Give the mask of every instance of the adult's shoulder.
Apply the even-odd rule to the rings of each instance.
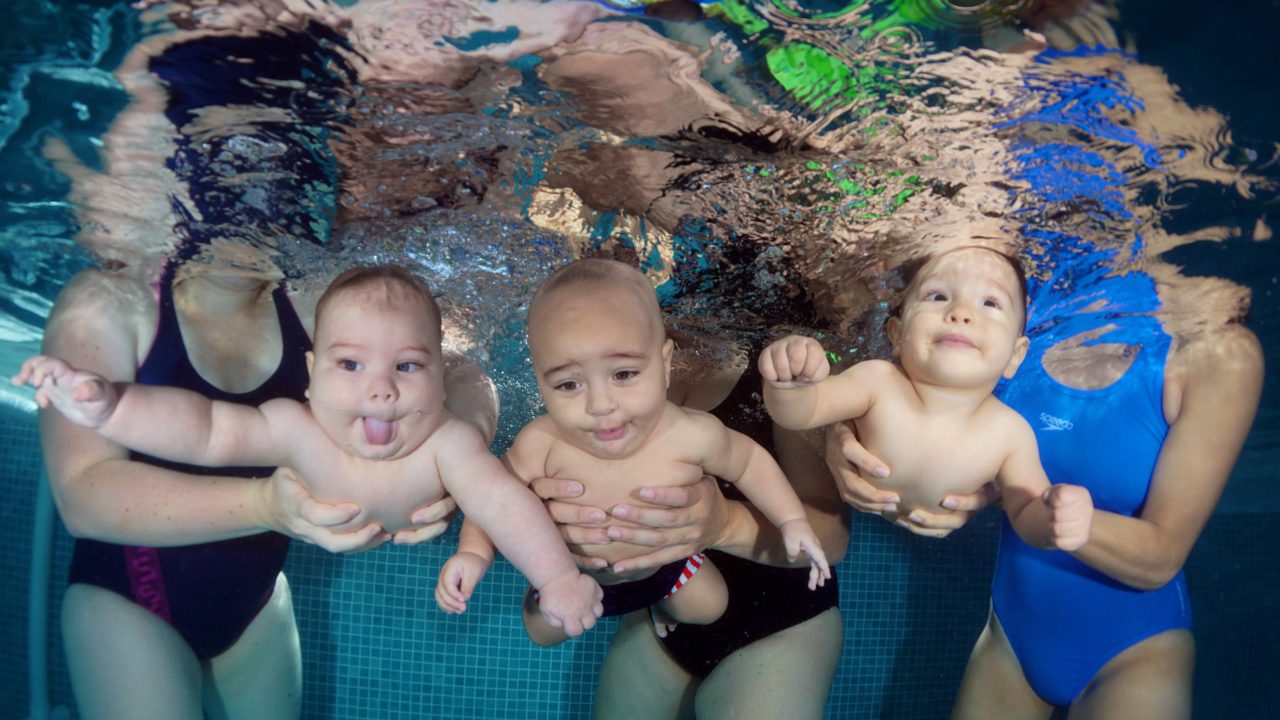
[[[45,331],[45,350],[59,354],[80,354],[84,345],[100,346],[107,352],[123,352],[130,349],[135,360],[145,353],[154,332],[157,299],[154,289],[144,280],[129,272],[92,268],[80,272],[63,287],[54,303]]]
[[[1177,418],[1182,398],[1191,390],[1205,390],[1240,403],[1260,394],[1264,370],[1264,360],[1261,345],[1254,333],[1240,323],[1233,322],[1177,339],[1170,353],[1165,372],[1165,395],[1166,415]]]
[[[157,296],[152,286],[132,272],[89,268],[78,273],[65,284],[55,301],[51,315],[83,315],[107,317],[117,317],[121,315],[136,315],[154,310]]]

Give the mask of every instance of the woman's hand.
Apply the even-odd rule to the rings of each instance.
[[[914,509],[908,515],[899,517],[894,523],[918,535],[941,538],[962,527],[973,517],[989,505],[998,502],[1001,496],[1000,489],[997,483],[993,481],[985,484],[977,492],[966,494],[953,494],[945,496],[941,502],[942,509],[936,512]]]
[[[999,499],[999,487],[992,481],[973,493],[948,495],[944,497],[937,512],[915,509],[906,515],[899,515],[899,497],[897,493],[879,489],[863,478],[857,468],[881,478],[889,477],[890,472],[888,466],[863,447],[847,423],[835,423],[827,431],[825,459],[844,501],[860,511],[884,516],[891,515],[896,516],[895,524],[916,534],[931,537],[944,537],[963,526],[982,509]]]
[[[646,487],[639,490],[639,499],[649,504],[624,504],[616,506],[608,513],[603,509],[566,502],[583,494],[582,485],[578,482],[545,478],[535,479],[530,486],[543,500],[582,569],[597,570],[607,567],[608,563],[600,558],[576,554],[579,546],[620,541],[656,548],[653,552],[621,561],[612,568],[617,572],[660,567],[715,545],[728,522],[728,505],[713,477],[707,476],[694,485],[679,487]],[[642,526],[603,525],[610,516]]]
[[[600,525],[609,517],[603,509],[574,503],[572,499],[580,497],[584,492],[582,484],[575,481],[549,478],[537,478],[530,483],[530,488],[543,500],[549,514],[555,522],[579,567],[584,570],[600,570],[608,567],[608,562],[601,558],[579,553],[582,545],[597,545],[610,543],[607,527]]]
[[[327,504],[315,499],[303,483],[300,476],[292,469],[281,467],[262,483],[260,497],[266,520],[265,526],[299,540],[317,545],[330,552],[343,553],[367,550],[383,544],[390,536],[375,522],[356,530],[339,532],[330,529],[349,522],[359,514],[360,507],[353,503]]]
[[[393,537],[394,543],[400,545],[411,545],[433,540],[447,529],[457,509],[456,501],[447,495],[437,501],[417,508],[410,516],[411,527],[397,531]]]
[[[613,525],[608,528],[608,537],[612,540],[656,548],[653,552],[620,561],[613,566],[615,573],[655,568],[683,559],[717,544],[729,520],[728,502],[721,492],[715,478],[705,475],[699,482],[689,486],[640,488],[639,498],[650,505],[621,504],[611,509],[611,516],[638,524],[643,527]]]
[[[880,514],[897,512],[900,499],[897,493],[876,488],[858,473],[859,468],[877,477],[888,478],[890,473],[888,466],[863,447],[847,423],[842,422],[831,425],[826,434],[826,463],[835,481],[842,500],[862,512]]]

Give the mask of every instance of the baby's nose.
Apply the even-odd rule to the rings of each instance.
[[[398,393],[395,384],[385,379],[375,379],[370,385],[368,390],[370,400],[377,402],[388,402],[393,401],[398,397]]]
[[[613,400],[611,393],[604,390],[596,390],[592,389],[587,392],[587,410],[589,414],[599,416],[608,415],[616,408],[616,404]]]
[[[968,324],[972,322],[973,318],[972,312],[966,307],[962,305],[955,305],[950,309],[949,318],[953,322],[964,324]]]

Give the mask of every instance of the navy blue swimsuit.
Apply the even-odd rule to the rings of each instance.
[[[134,601],[169,622],[187,642],[200,660],[214,657],[231,648],[269,599],[285,560],[289,538],[270,532],[228,540],[187,546],[158,548],[119,545],[84,539],[75,541],[69,581],[108,589]],[[281,286],[272,293],[284,343],[281,362],[274,374],[259,387],[247,393],[226,393],[209,384],[192,366],[185,347],[174,308],[170,273],[160,283],[158,329],[150,352],[136,375],[138,383],[186,388],[213,399],[256,405],[275,398],[303,399],[308,380],[304,354],[311,348],[309,338]],[[204,468],[173,463],[134,453],[132,459],[190,474],[262,477],[271,474],[273,468]]]
[[[838,604],[839,594],[835,567],[830,580],[814,591],[808,589],[809,568],[773,567],[713,550],[708,550],[707,555],[724,577],[728,588],[728,607],[719,620],[706,625],[681,624],[661,641],[670,656],[686,671],[696,677],[705,678],[730,654],[759,640],[813,618]],[[761,378],[752,363],[726,400],[712,412],[728,426],[751,437],[772,451],[772,424],[760,398]],[[721,489],[729,499],[745,499],[733,484],[720,482]]]

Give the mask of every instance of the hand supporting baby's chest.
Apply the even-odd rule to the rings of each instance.
[[[578,481],[583,485],[584,493],[575,503],[601,508],[607,511],[618,504],[629,503],[642,503],[638,492],[645,487],[675,487],[694,484],[704,475],[701,466],[677,457],[653,452],[643,452],[618,460],[600,459],[575,449],[562,452],[554,452],[549,456],[546,469],[549,477]]]
[[[418,508],[441,499],[445,493],[435,463],[418,452],[402,459],[379,461],[366,460],[340,451],[334,454],[318,453],[297,468],[315,499],[328,503],[353,502],[360,506],[360,512],[355,519],[338,529],[356,529],[375,521],[386,531],[393,532],[411,527],[410,516]]]
[[[865,478],[878,488],[898,492],[903,510],[918,508],[934,511],[939,509],[942,498],[949,494],[974,492],[988,482],[996,479],[1007,450],[1004,439],[992,435],[987,429],[915,417],[913,422],[876,423],[867,418],[856,423],[860,440],[867,449],[887,464],[891,470],[890,478],[878,478],[862,472]]]

